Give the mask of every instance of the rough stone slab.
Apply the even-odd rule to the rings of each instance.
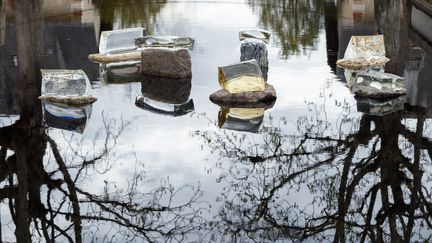
[[[389,63],[390,59],[386,57],[381,57],[383,58],[375,58],[371,59],[359,58],[345,59],[341,59],[336,62],[336,64],[340,67],[348,69],[357,70],[380,66],[385,65],[388,61]]]
[[[395,98],[406,94],[406,90],[405,88],[397,89],[399,90],[383,89],[382,90],[369,86],[365,86],[354,84],[352,88],[352,92],[354,93],[357,98],[367,98],[379,100],[382,100]]]
[[[210,100],[214,103],[220,106],[225,107],[257,107],[255,108],[262,107],[268,107],[273,105],[276,99],[276,92],[273,86],[266,84],[264,91],[248,92],[244,92],[240,93],[232,94],[228,91],[224,89],[222,89],[210,95]]]
[[[95,63],[100,63],[104,64],[113,63],[123,62],[132,61],[140,61],[141,59],[141,52],[137,51],[138,52],[132,52],[117,54],[90,54],[88,57],[89,60]]]
[[[150,48],[142,51],[141,56],[141,73],[148,75],[152,75],[156,76],[176,78],[183,78],[192,76],[191,65],[191,58],[188,50],[184,49],[180,49],[174,50],[158,48]]]
[[[97,98],[92,96],[72,97],[51,96],[48,95],[43,95],[38,98],[42,100],[50,102],[55,103],[63,104],[71,106],[76,106],[76,107],[88,105],[93,103],[98,100],[97,99]]]

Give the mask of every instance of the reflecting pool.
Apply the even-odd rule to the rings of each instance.
[[[430,241],[432,234],[432,111],[432,41],[431,37],[432,15],[419,1],[399,0],[280,0],[232,0],[218,1],[196,0],[16,0],[12,1],[0,0],[0,240],[6,242],[313,242],[373,242]],[[88,61],[88,54],[98,53],[100,32],[142,26],[150,36],[186,36],[195,40],[191,54],[192,62],[192,78],[177,80],[142,76],[136,63],[120,66],[99,65]],[[267,82],[277,91],[277,101],[270,107],[220,107],[209,101],[209,95],[218,90],[218,67],[241,61],[239,30],[247,28],[269,30]],[[342,58],[351,35],[383,34],[388,61],[384,71],[406,78],[407,97],[382,102],[356,99],[350,90],[350,74],[336,66],[336,60]],[[92,93],[98,100],[90,106],[73,108],[40,102],[41,69],[83,69],[91,81]]]

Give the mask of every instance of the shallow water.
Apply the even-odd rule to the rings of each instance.
[[[431,170],[432,132],[430,122],[432,53],[431,40],[425,34],[431,23],[410,3],[395,1],[281,1],[261,0],[237,1],[178,1],[150,0],[112,1],[108,0],[53,3],[46,0],[44,5],[35,3],[36,10],[7,2],[5,18],[5,37],[0,48],[0,91],[1,199],[1,237],[3,241],[42,241],[54,238],[58,241],[133,242],[194,242],[353,241],[428,240],[432,234]],[[87,55],[97,52],[100,31],[142,26],[151,34],[188,36],[196,40],[191,52],[193,77],[178,88],[169,88],[169,80],[155,80],[134,75],[102,81],[99,72],[99,66],[87,60]],[[269,60],[268,82],[275,87],[278,96],[274,106],[257,115],[255,110],[222,109],[209,101],[209,95],[219,89],[217,67],[240,61],[239,29],[259,27],[273,32],[268,46]],[[391,60],[385,71],[406,77],[407,93],[405,106],[379,107],[371,101],[357,101],[349,90],[343,70],[336,67],[336,59],[343,57],[350,35],[384,34],[387,54]],[[69,110],[67,119],[52,120],[58,109],[43,109],[39,100],[40,68],[83,69],[92,81],[92,93],[99,99],[90,107]],[[149,94],[164,100],[193,100],[193,111],[181,113],[162,113],[135,105],[136,95]],[[224,127],[218,115],[230,112],[234,118],[238,114],[253,114],[254,124],[233,119]],[[246,128],[251,132],[231,130],[224,128]]]

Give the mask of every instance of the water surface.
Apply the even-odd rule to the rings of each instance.
[[[6,10],[0,18],[1,35],[0,58],[0,121],[1,237],[2,241],[141,242],[205,242],[378,241],[429,240],[432,232],[431,171],[432,131],[430,126],[432,49],[428,35],[432,20],[421,9],[405,1],[308,1],[235,0],[229,1],[105,0],[56,3],[48,0],[31,5],[19,3],[24,1],[3,1]],[[187,36],[196,39],[192,52],[193,77],[176,90],[167,88],[170,80],[152,81],[140,76],[101,79],[98,65],[87,61],[87,55],[97,52],[100,31],[144,26],[150,34]],[[268,46],[269,56],[268,82],[276,88],[278,98],[274,106],[265,110],[257,130],[246,132],[220,128],[218,117],[221,108],[209,102],[209,95],[218,90],[217,68],[240,60],[239,28],[260,27],[273,32]],[[403,109],[373,110],[374,102],[356,100],[347,85],[344,71],[334,63],[343,56],[350,35],[384,34],[387,54],[391,60],[385,71],[405,77],[408,92]],[[99,99],[92,106],[68,111],[72,119],[57,120],[51,116],[58,109],[39,102],[41,68],[83,69],[92,81],[93,95]],[[136,96],[148,93],[158,97],[168,93],[164,100],[193,100],[193,111],[186,114],[164,114],[134,105]]]

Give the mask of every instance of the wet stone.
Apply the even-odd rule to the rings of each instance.
[[[264,91],[253,92],[245,92],[237,93],[233,94],[226,90],[222,89],[210,95],[210,100],[214,103],[224,107],[268,107],[273,105],[276,99],[276,92],[273,86],[266,84]]]
[[[160,48],[151,48],[147,49],[144,49],[141,54],[141,73],[148,75],[175,78],[181,78],[188,77],[192,76],[191,65],[191,58],[188,50],[184,49],[177,49],[173,50]]]

